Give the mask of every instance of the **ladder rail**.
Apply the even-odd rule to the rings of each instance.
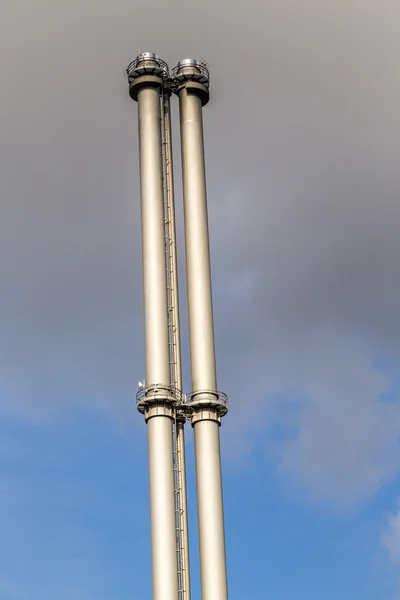
[[[166,201],[165,205],[166,227],[166,245],[168,261],[168,269],[169,277],[168,281],[169,289],[169,304],[171,347],[171,359],[172,365],[171,382],[178,390],[182,390],[181,355],[181,351],[179,329],[179,308],[177,262],[175,210],[173,172],[173,163],[171,137],[170,102],[170,98],[168,93],[164,93],[162,97],[163,123],[164,170],[165,176],[165,191]]]
[[[170,94],[162,92],[161,99],[162,130],[163,178],[165,226],[165,243],[167,278],[167,286],[171,385],[177,390],[182,390],[181,351],[179,325],[179,307],[175,216],[172,149],[171,139]],[[178,572],[178,600],[190,600],[190,577],[186,474],[184,426],[185,420],[179,413],[179,405],[175,411],[173,426],[173,454],[175,489],[175,505]]]
[[[182,533],[181,538],[181,547],[182,583],[184,592],[183,596],[185,600],[190,600],[190,582],[189,559],[189,548],[187,512],[186,473],[185,447],[184,426],[184,421],[178,418],[176,428],[177,465],[180,489],[178,500],[179,506],[179,512],[180,528]]]

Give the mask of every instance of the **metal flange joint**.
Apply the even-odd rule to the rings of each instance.
[[[156,384],[140,388],[136,395],[136,402],[137,410],[144,415],[146,423],[149,418],[156,416],[166,416],[171,418],[175,417],[177,407],[182,404],[182,396],[181,392],[172,386],[170,386],[163,384]]]
[[[203,390],[192,392],[185,395],[184,404],[188,409],[192,426],[200,420],[210,420],[218,422],[220,425],[222,417],[226,415],[228,411],[228,399],[226,394],[219,391]]]

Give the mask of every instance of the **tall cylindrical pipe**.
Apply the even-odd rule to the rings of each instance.
[[[208,223],[202,112],[202,107],[208,99],[208,71],[195,61],[187,60],[179,64],[173,71],[179,90],[182,164],[188,304],[192,384],[192,423],[194,427],[198,515],[202,600],[224,600],[228,599],[220,451],[219,426],[221,413],[216,378]]]
[[[143,87],[138,93],[139,147],[141,198],[142,240],[143,282],[146,362],[146,386],[163,383],[168,385],[170,380],[168,319],[167,306],[167,287],[165,253],[165,240],[162,175],[160,93],[156,87]]]
[[[174,488],[172,427],[173,411],[170,395],[169,337],[167,303],[167,291],[163,192],[161,119],[160,102],[163,80],[168,70],[164,62],[154,55],[146,53],[138,57],[127,69],[131,97],[138,101],[139,144],[142,233],[143,285],[144,295],[146,370],[146,390],[143,401],[143,410],[148,426],[148,443],[149,465],[153,600],[177,600],[178,594],[175,516],[175,492]]]
[[[216,420],[201,419],[194,424],[196,473],[198,518],[199,530],[202,600],[227,600],[228,596],[227,585],[224,526],[220,450],[219,424]]]
[[[151,536],[152,552],[152,588],[153,600],[178,600],[176,539],[175,522],[175,506],[173,472],[173,443],[171,423],[171,419],[166,416],[154,416],[148,420],[148,442],[149,464]]]
[[[179,92],[180,108],[181,140],[185,233],[187,279],[192,383],[193,390],[216,390],[216,376],[211,281],[207,207],[202,116],[202,102],[199,96],[184,88]]]

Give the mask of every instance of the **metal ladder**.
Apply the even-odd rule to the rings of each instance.
[[[175,501],[176,540],[178,569],[177,573],[178,581],[178,600],[190,600],[190,585],[188,531],[186,480],[184,428],[185,417],[182,411],[182,396],[181,351],[180,347],[178,287],[176,241],[173,172],[171,136],[170,103],[170,95],[163,90],[160,101],[162,148],[163,182],[165,241],[169,338],[170,374],[171,385],[176,395],[176,403],[172,430],[173,440],[173,457]]]

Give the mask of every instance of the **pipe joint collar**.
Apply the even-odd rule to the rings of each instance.
[[[203,107],[208,103],[210,96],[209,88],[203,84],[196,81],[189,80],[187,81],[179,82],[175,80],[174,85],[173,91],[178,95],[182,90],[186,90],[188,94],[198,95],[200,97]]]
[[[162,415],[171,417],[175,414],[176,407],[182,404],[182,392],[175,387],[163,384],[155,384],[138,389],[136,396],[136,403],[138,411],[144,415],[146,421],[153,416],[158,416]]]
[[[173,405],[163,402],[158,402],[158,401],[147,405],[142,409],[137,409],[144,414],[146,424],[151,418],[155,417],[159,417],[161,416],[170,418],[171,420],[174,419],[175,411]]]
[[[226,394],[220,391],[205,390],[201,391],[196,391],[185,395],[185,406],[187,406],[191,414],[191,423],[193,425],[200,420],[212,420],[220,423],[222,417],[226,415],[228,411],[228,399]]]
[[[149,87],[162,88],[163,84],[163,80],[160,76],[154,75],[143,75],[139,77],[134,79],[129,82],[129,92],[130,96],[134,101],[138,101],[138,96],[139,92],[142,88]]]

